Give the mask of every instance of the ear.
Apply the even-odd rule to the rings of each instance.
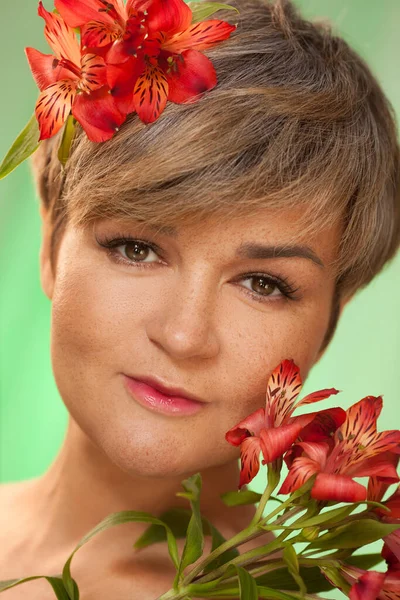
[[[51,256],[51,233],[52,231],[50,221],[50,216],[42,203],[40,206],[40,213],[42,221],[42,241],[40,251],[40,279],[42,288],[47,297],[51,300],[53,295],[54,283],[54,277],[52,272],[50,256]]]

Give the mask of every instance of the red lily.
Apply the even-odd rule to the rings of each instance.
[[[384,544],[382,551],[382,555],[387,563],[390,570],[400,570],[400,486],[398,486],[392,495],[383,502],[386,507],[390,509],[390,512],[377,508],[373,511],[379,516],[380,520],[386,523],[399,524],[399,528],[387,536],[383,538]],[[367,499],[383,503],[382,499],[390,483],[380,481],[376,476],[369,479]],[[388,458],[396,468],[399,459],[398,455],[389,453]]]
[[[92,53],[81,54],[80,46],[75,33],[63,20],[59,15],[47,11],[40,0],[38,14],[45,19],[45,36],[55,55],[46,55],[32,48],[26,48],[26,54],[35,80],[41,92],[35,110],[40,129],[40,140],[51,137],[57,133],[63,125],[71,111],[74,116],[80,123],[92,141],[100,142],[110,138],[125,119],[116,106],[107,86],[106,65],[102,58]]]
[[[318,438],[323,428],[329,436],[328,429],[335,430],[344,420],[346,412],[339,408],[292,417],[292,413],[299,406],[319,401],[339,392],[335,388],[325,389],[310,394],[296,403],[296,399],[302,389],[302,382],[299,369],[292,360],[285,360],[275,368],[268,380],[265,409],[260,408],[228,431],[225,436],[226,440],[233,445],[241,447],[241,468],[239,488],[248,483],[255,477],[259,469],[259,455],[261,451],[264,457],[263,464],[271,463],[282,456],[292,445],[304,429],[309,426],[308,434],[312,439],[313,431]]]
[[[140,44],[147,30],[141,21],[144,17],[147,6],[151,4],[152,0],[127,0],[126,4],[121,0],[55,0],[55,7],[68,25],[73,28],[81,27],[81,39],[83,47],[93,47],[98,48],[106,46],[118,40],[124,39],[128,32],[132,32],[136,27],[138,36],[135,43]]]
[[[385,573],[374,571],[366,571],[353,566],[345,565],[341,567],[340,571],[343,576],[352,586],[349,593],[350,600],[398,600],[400,597],[400,571],[393,571],[389,570]]]
[[[200,95],[216,86],[217,78],[213,64],[200,50],[207,49],[228,38],[237,27],[223,21],[214,19],[191,24],[193,16],[191,9],[183,0],[149,0],[146,4],[147,11],[138,10],[136,17],[130,19],[124,35],[112,45],[107,55],[108,73],[108,82],[120,109],[129,113],[135,111],[144,123],[155,122],[163,111],[168,100],[178,104],[196,102]]]
[[[325,442],[301,442],[297,444],[303,449],[303,455],[294,459],[279,493],[290,493],[302,486],[312,475],[317,474],[311,493],[312,497],[319,500],[332,500],[344,502],[364,501],[367,496],[366,488],[352,479],[354,477],[377,476],[393,483],[399,480],[393,461],[388,458],[388,453],[399,453],[400,431],[394,430],[377,433],[376,422],[382,408],[382,397],[367,396],[347,410],[346,421],[335,432],[333,449]]]

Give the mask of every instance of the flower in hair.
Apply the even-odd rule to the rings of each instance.
[[[103,142],[112,138],[129,114],[136,112],[142,123],[149,124],[160,118],[168,100],[178,104],[191,103],[200,100],[204,93],[217,86],[217,75],[211,60],[201,52],[229,38],[237,26],[221,20],[207,18],[222,9],[239,11],[233,6],[216,2],[173,0],[60,0],[55,0],[55,10],[49,13],[39,1],[38,13],[45,21],[45,37],[54,54],[45,54],[29,47],[25,49],[31,71],[40,91],[34,115],[15,141],[0,166],[0,179],[6,176],[37,149],[41,141],[52,137],[64,128],[58,155],[63,166],[67,161],[77,121],[92,142]]]
[[[45,55],[31,48],[26,49],[30,67],[41,92],[36,108],[41,140],[51,137],[58,132],[71,112],[93,142],[101,142],[111,138],[129,113],[136,112],[143,123],[151,123],[158,119],[168,100],[179,103],[196,101],[201,93],[213,88],[217,82],[215,70],[210,60],[197,50],[210,47],[227,38],[237,27],[223,21],[213,20],[192,24],[193,14],[191,8],[182,0],[128,0],[126,5],[122,0],[55,0],[57,14],[47,12],[39,1],[39,15],[46,19],[45,36],[56,56]],[[75,32],[76,27],[80,32],[80,43]]]
[[[95,141],[104,141],[113,135],[116,129],[125,120],[108,91],[107,80],[107,68],[104,58],[92,52],[82,52],[75,31],[58,15],[47,11],[39,1],[39,15],[45,19],[45,36],[55,55],[46,55],[32,48],[26,48],[26,53],[33,75],[41,93],[37,102],[35,112],[40,128],[40,140],[52,137],[60,130],[72,110],[72,114],[85,130],[89,138]]]

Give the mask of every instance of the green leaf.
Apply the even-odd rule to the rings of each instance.
[[[285,546],[283,553],[283,559],[287,566],[289,572],[298,585],[300,592],[304,595],[307,591],[305,584],[300,574],[299,564],[297,555],[295,550],[289,541]]]
[[[270,600],[299,600],[298,593],[296,595],[272,589],[262,586],[264,587],[258,587],[259,598],[264,598]],[[329,589],[333,589],[331,585]]]
[[[178,582],[185,568],[196,561],[203,555],[204,539],[201,515],[200,512],[200,497],[202,482],[200,473],[198,473],[181,482],[186,492],[177,493],[176,495],[187,498],[191,504],[192,514],[187,529],[186,540],[174,585]]]
[[[307,549],[318,548],[324,549],[343,548],[358,548],[383,538],[399,528],[398,524],[387,524],[371,519],[364,519],[352,522],[340,527],[321,536],[316,540],[310,543]]]
[[[256,582],[252,575],[242,567],[236,566],[238,574],[239,580],[240,600],[258,600],[259,596]]]
[[[247,490],[242,491],[230,491],[225,493],[220,496],[225,505],[230,507],[242,505],[254,504],[260,501],[262,494],[253,491]]]
[[[344,562],[351,565],[358,567],[365,570],[369,570],[377,565],[383,561],[382,555],[379,553],[369,553],[371,554],[357,555],[353,555],[347,558]]]
[[[193,14],[192,24],[199,22],[207,18],[212,15],[216,12],[220,10],[234,10],[240,14],[238,9],[230,5],[226,4],[217,3],[211,2],[186,2],[191,9]]]
[[[280,568],[267,573],[256,578],[257,585],[266,586],[270,589],[276,589],[280,590],[284,589],[290,591],[298,591],[298,586],[296,582],[289,574],[287,568]],[[309,567],[304,567],[300,566],[299,572],[301,577],[305,584],[308,593],[318,593],[322,591],[327,591],[332,589],[331,585],[320,571],[319,567],[315,566]]]
[[[135,511],[121,511],[108,516],[83,537],[70,556],[64,566],[62,576],[63,581],[71,600],[79,600],[79,594],[75,588],[74,583],[70,571],[70,567],[72,559],[76,552],[86,543],[97,534],[114,526],[129,522],[138,522],[153,523],[164,526],[167,532],[168,550],[175,567],[178,569],[179,565],[179,555],[176,540],[168,526],[159,519],[145,512]]]
[[[343,507],[338,508],[333,510],[321,513],[313,517],[303,520],[299,520],[296,524],[288,525],[287,528],[290,529],[297,529],[309,527],[313,527],[319,525],[328,524],[330,525],[341,521],[348,516],[356,509],[356,505],[350,504],[350,505]]]
[[[182,508],[173,508],[160,515],[159,519],[169,526],[174,536],[178,539],[185,538],[191,515],[191,510]],[[134,548],[138,549],[143,548],[155,543],[165,542],[167,537],[165,528],[159,525],[152,524],[134,544]],[[218,530],[207,518],[203,516],[202,521],[204,535],[212,537],[212,543],[211,552],[225,542],[226,540]],[[221,555],[213,561],[204,569],[204,574],[215,569],[238,556],[239,552],[236,548],[232,548]]]
[[[344,594],[348,595],[349,589],[350,591],[351,586],[345,579],[337,568],[329,566],[321,566],[321,570],[332,584],[334,586],[341,590]]]
[[[11,588],[26,582],[42,578],[46,579],[52,587],[58,600],[70,600],[70,597],[67,592],[64,586],[63,581],[60,577],[42,576],[30,576],[30,577],[5,581],[0,581],[0,592],[4,591]],[[77,583],[73,580],[75,584],[77,590],[78,590]]]
[[[72,142],[75,134],[77,122],[73,115],[69,115],[64,126],[64,129],[61,143],[58,152],[58,156],[59,160],[64,167],[69,157]]]
[[[2,162],[0,166],[0,179],[4,178],[16,168],[20,164],[36,151],[40,144],[39,139],[40,133],[38,123],[35,115],[33,115],[28,123],[15,140]]]

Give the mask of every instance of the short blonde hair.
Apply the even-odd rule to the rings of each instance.
[[[247,215],[262,208],[282,209],[303,206],[303,232],[313,233],[339,220],[344,224],[337,265],[337,288],[339,295],[351,295],[370,281],[394,255],[400,244],[400,155],[394,110],[365,61],[326,23],[304,20],[290,0],[231,0],[241,13],[222,11],[213,16],[239,25],[231,38],[204,52],[213,61],[219,84],[196,103],[179,105],[169,102],[158,121],[146,126],[132,113],[113,139],[101,144],[91,143],[80,129],[76,137],[66,169],[61,173],[57,157],[59,136],[43,143],[32,161],[42,204],[51,214],[54,250],[67,221],[81,228],[100,218],[134,218],[145,223],[169,225],[182,220],[212,215]]]

